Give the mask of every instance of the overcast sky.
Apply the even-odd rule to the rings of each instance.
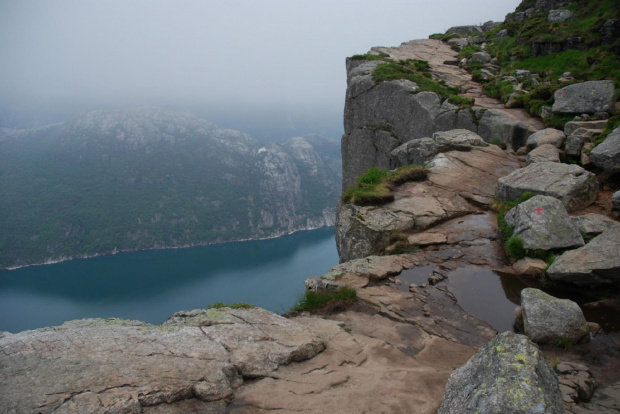
[[[159,100],[277,105],[317,105],[342,110],[346,85],[344,57],[368,51],[371,46],[395,46],[404,41],[426,37],[455,25],[478,24],[489,20],[500,21],[519,4],[520,0],[311,0],[28,0],[0,0],[0,102],[7,103],[119,102],[129,105],[153,104]]]

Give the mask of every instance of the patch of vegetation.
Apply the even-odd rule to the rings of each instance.
[[[240,309],[250,309],[255,308],[255,306],[245,303],[234,303],[230,305],[221,302],[217,302],[208,306],[206,309],[219,309],[223,308]]]
[[[473,45],[465,47],[463,49],[459,51],[458,58],[460,60],[465,59],[463,58],[469,59],[475,53],[481,51],[481,50],[480,46],[476,45]]]
[[[427,174],[426,170],[422,166],[416,165],[409,165],[397,169],[391,172],[374,167],[370,169],[363,175],[358,178],[356,184],[345,191],[342,197],[342,203],[350,203],[358,205],[379,205],[395,200],[392,191],[394,187],[408,181],[422,180],[426,178]]]
[[[553,341],[554,346],[565,350],[570,348],[574,346],[574,342],[567,338],[562,336],[560,336]]]
[[[500,100],[504,103],[508,101],[509,97],[514,91],[514,85],[509,81],[502,81],[498,78],[496,78],[483,85],[483,90],[487,95],[499,100]]]
[[[450,95],[447,101],[457,106],[461,109],[471,108],[474,104],[475,102],[475,98],[470,98],[457,95]]]
[[[446,41],[455,38],[459,38],[461,37],[457,34],[452,33],[450,34],[449,34],[436,33],[429,36],[429,39],[439,40]]]
[[[405,79],[413,82],[417,84],[421,91],[428,91],[437,93],[442,99],[446,99],[451,95],[458,94],[458,89],[446,86],[435,80],[430,76],[428,62],[419,60],[410,59],[408,60],[402,60],[398,62],[387,62],[378,66],[375,69],[372,74],[374,81],[378,83],[385,81]]]
[[[328,305],[329,302],[336,301],[354,301],[358,298],[355,289],[344,287],[335,292],[320,292],[306,291],[303,296],[300,297],[298,303],[294,305],[290,312],[316,312]]]
[[[507,241],[505,246],[508,253],[512,258],[516,259],[520,259],[525,257],[525,249],[523,248],[523,244],[521,240],[518,236],[512,235]]]
[[[593,142],[597,145],[603,142],[610,133],[614,130],[620,126],[620,112],[616,112],[614,115],[609,118],[605,127],[601,134],[599,134],[593,137]]]
[[[351,60],[386,60],[386,58],[389,58],[389,54],[383,52],[379,52],[378,54],[371,53],[363,54],[357,54],[350,57],[348,58]]]
[[[470,73],[472,73],[472,80],[479,83],[484,81],[483,75],[481,70],[474,70]]]
[[[562,130],[565,124],[570,121],[575,117],[572,115],[550,114],[552,115],[547,116],[543,118],[544,124],[546,128],[553,128],[557,129]]]

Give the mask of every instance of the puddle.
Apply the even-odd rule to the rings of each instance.
[[[404,291],[409,292],[409,286],[412,284],[420,285],[424,284],[428,284],[428,277],[432,275],[435,266],[419,266],[411,269],[407,269],[402,271],[396,278],[396,279],[401,281],[401,283],[396,285],[397,289]]]
[[[501,275],[489,269],[471,267],[467,268],[459,268],[449,273],[446,280],[449,290],[453,293],[461,307],[467,312],[477,318],[485,321],[499,332],[513,331],[514,317],[515,308],[520,305],[520,291],[528,286],[538,288],[553,296],[564,299],[571,299],[580,305],[587,321],[599,323],[605,333],[620,332],[620,312],[607,308],[591,308],[582,306],[594,300],[575,291],[558,290],[541,287],[537,281],[530,279],[522,279],[513,275]],[[413,283],[419,285],[428,284],[428,278],[433,272],[435,266],[421,266],[406,270],[396,277],[403,282],[397,288],[404,291],[409,291],[409,285]]]

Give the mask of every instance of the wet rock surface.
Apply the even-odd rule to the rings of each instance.
[[[545,293],[538,289],[526,288],[521,291],[521,303],[525,335],[535,343],[546,343],[562,338],[576,344],[589,333],[588,328],[582,311],[575,302],[565,299],[559,299]]]
[[[487,344],[463,366],[453,372],[448,381],[444,398],[438,414],[451,414],[481,412],[496,413],[542,413],[563,414],[562,397],[558,384],[556,375],[544,359],[537,346],[531,342],[524,336],[507,332],[496,337]]]

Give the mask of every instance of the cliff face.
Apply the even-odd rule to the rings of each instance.
[[[0,239],[0,268],[116,251],[171,247],[277,236],[299,230],[333,225],[340,178],[337,143],[320,137],[297,137],[284,144],[272,144],[262,147],[258,141],[239,131],[223,129],[190,114],[151,109],[137,109],[128,111],[86,113],[70,122],[36,130],[2,131],[0,138],[0,185],[6,195],[0,202],[0,225],[3,229]]]

